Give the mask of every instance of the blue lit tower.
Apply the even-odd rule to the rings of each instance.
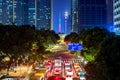
[[[120,35],[120,5],[119,7],[120,3],[120,0],[113,0],[113,18],[115,30],[115,33],[118,35]]]
[[[58,32],[61,33],[61,14],[59,12],[59,23],[58,28]]]

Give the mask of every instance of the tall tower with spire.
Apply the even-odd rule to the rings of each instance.
[[[61,33],[61,13],[59,13],[59,21],[58,32]]]

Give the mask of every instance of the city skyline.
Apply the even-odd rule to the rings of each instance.
[[[65,33],[65,21],[64,17],[65,17],[64,13],[67,12],[68,12],[69,17],[71,18],[70,27],[71,27],[69,32],[74,32],[78,33],[78,29],[80,32],[80,27],[81,29],[84,23],[84,22],[88,22],[87,25],[84,25],[85,26],[98,26],[103,27],[103,26],[109,30],[109,29],[113,29],[112,10],[113,9],[109,9],[112,7],[112,0],[104,0],[104,4],[105,11],[100,11],[102,8],[98,10],[96,5],[97,12],[100,12],[102,14],[99,16],[97,18],[97,13],[94,13],[95,11],[96,10],[92,11],[94,16],[93,18],[92,13],[88,15],[82,14],[80,13],[85,12],[85,9],[88,9],[92,10],[94,8],[91,8],[92,4],[89,4],[89,8],[85,6],[84,9],[82,9],[80,4],[79,6],[77,2],[81,2],[78,0],[61,0],[63,1],[55,0],[44,1],[40,0],[11,0],[0,0],[0,23],[7,25],[13,25],[11,24],[20,25],[35,25],[37,29],[41,29],[42,28],[54,30],[57,33],[59,33],[59,25],[61,25],[61,33]],[[98,24],[94,24],[95,22],[96,21],[100,23],[100,22],[104,20],[105,24],[103,25]],[[80,15],[86,17],[87,20],[89,16],[89,21],[85,21],[85,18],[84,19],[80,17]],[[91,21],[92,22],[94,22],[93,25],[89,24],[88,24],[90,20],[90,16],[92,18]],[[87,3],[96,1],[96,0],[92,0],[86,1],[85,0],[82,2],[89,2]],[[95,16],[96,14],[96,18],[95,21],[92,21],[92,20]],[[59,17],[61,21],[61,23],[59,23],[59,22]],[[100,1],[98,1],[96,2],[100,3]],[[86,11],[88,12],[90,10]],[[61,17],[58,16],[61,15]],[[76,9],[78,8],[79,10]],[[103,2],[102,0],[101,2]],[[97,21],[98,19],[99,21]],[[94,7],[95,9],[95,6]],[[105,13],[102,13],[103,12]],[[100,17],[101,16],[101,19]]]
[[[47,29],[51,29],[51,0],[47,1],[43,0],[11,0],[13,1],[9,0],[1,0],[0,3],[0,18],[1,18],[0,22],[5,25],[12,25],[12,24],[20,26],[21,25],[32,25],[30,26],[36,25],[34,26],[38,29],[44,28]]]

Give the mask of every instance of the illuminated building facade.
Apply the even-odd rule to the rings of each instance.
[[[11,24],[19,25],[23,25],[27,24],[27,0],[0,0],[0,23],[4,24],[5,25],[13,25]]]
[[[107,26],[107,1],[105,0],[72,0],[72,13],[73,13],[72,18],[72,26],[73,30],[74,28],[78,28],[78,32],[79,31],[86,28],[92,28],[96,26],[104,28]],[[77,24],[77,27],[75,26],[73,26],[74,25]]]
[[[37,10],[36,8],[37,12],[36,15],[37,13],[37,28],[42,29],[40,28],[51,29],[51,0],[38,0],[37,3]]]
[[[65,12],[64,17],[64,34],[70,34],[71,30],[71,21],[70,16],[68,12]]]
[[[13,0],[13,23],[16,25],[27,25],[28,19],[27,21],[28,11],[27,0]]]
[[[0,0],[0,23],[2,23],[2,13],[3,9],[2,11],[3,4],[2,6],[2,0]]]
[[[71,32],[75,32],[78,33],[78,9],[77,11],[78,7],[77,9],[78,5],[78,0],[71,0],[71,17],[72,15],[71,20]]]
[[[28,24],[31,25],[35,25],[36,27],[35,21],[36,23],[35,19],[36,21],[36,16],[35,9],[36,11],[35,4],[35,0],[28,0]]]
[[[51,0],[0,0],[0,23],[4,24],[5,25],[9,25],[13,24],[18,25],[36,25],[34,26],[38,29],[44,28],[47,29],[51,29]]]
[[[120,35],[120,0],[113,0],[113,19],[114,23],[115,31],[117,35]]]
[[[0,7],[2,12],[1,13],[2,15],[1,16],[2,20],[2,24],[8,25],[9,23],[11,25],[13,22],[13,0],[1,0],[1,3],[2,7]]]

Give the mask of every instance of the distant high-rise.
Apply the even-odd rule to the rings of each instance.
[[[27,25],[28,21],[27,19],[28,13],[28,8],[27,3],[28,5],[27,0],[13,0],[13,6],[12,4],[13,8],[13,23],[16,25]]]
[[[36,11],[37,9],[37,14],[36,12],[37,16],[37,28],[42,29],[40,28],[51,29],[51,0],[38,0],[36,5],[37,7]]]
[[[18,25],[23,25],[27,24],[27,0],[0,0],[0,17],[1,21],[0,22],[1,23],[5,25],[9,25],[13,24]]]
[[[76,0],[71,0],[71,17],[72,15],[71,20],[71,32],[75,32],[78,33],[78,7],[77,9],[78,5],[78,1]]]
[[[3,12],[2,7],[3,7],[2,0],[0,0],[0,23],[4,22],[2,20],[2,10]]]
[[[75,29],[73,28],[78,28],[78,31],[82,30],[84,28],[91,28],[96,26],[105,28],[107,25],[107,4],[106,0],[72,0],[72,13],[74,13],[74,15],[72,15],[72,28]],[[75,26],[73,25],[78,24]]]
[[[8,25],[9,23],[11,25],[13,22],[13,0],[1,0],[0,3],[2,6],[1,8],[0,6],[1,10],[1,17],[0,15],[2,22],[1,20],[2,24]]]
[[[68,12],[65,12],[64,15],[64,34],[70,34],[71,30],[71,21],[70,16]]]
[[[117,35],[120,35],[120,0],[113,0],[113,19],[114,23],[115,31]]]
[[[44,28],[47,29],[51,29],[51,0],[0,0],[0,23],[4,24],[5,25],[9,25],[13,24],[18,25],[36,25],[34,26],[38,29]]]
[[[34,25],[37,26],[35,24],[36,20],[35,22],[36,18],[36,16],[35,9],[36,11],[35,5],[36,1],[35,3],[36,0],[28,0],[28,24],[30,25]]]

